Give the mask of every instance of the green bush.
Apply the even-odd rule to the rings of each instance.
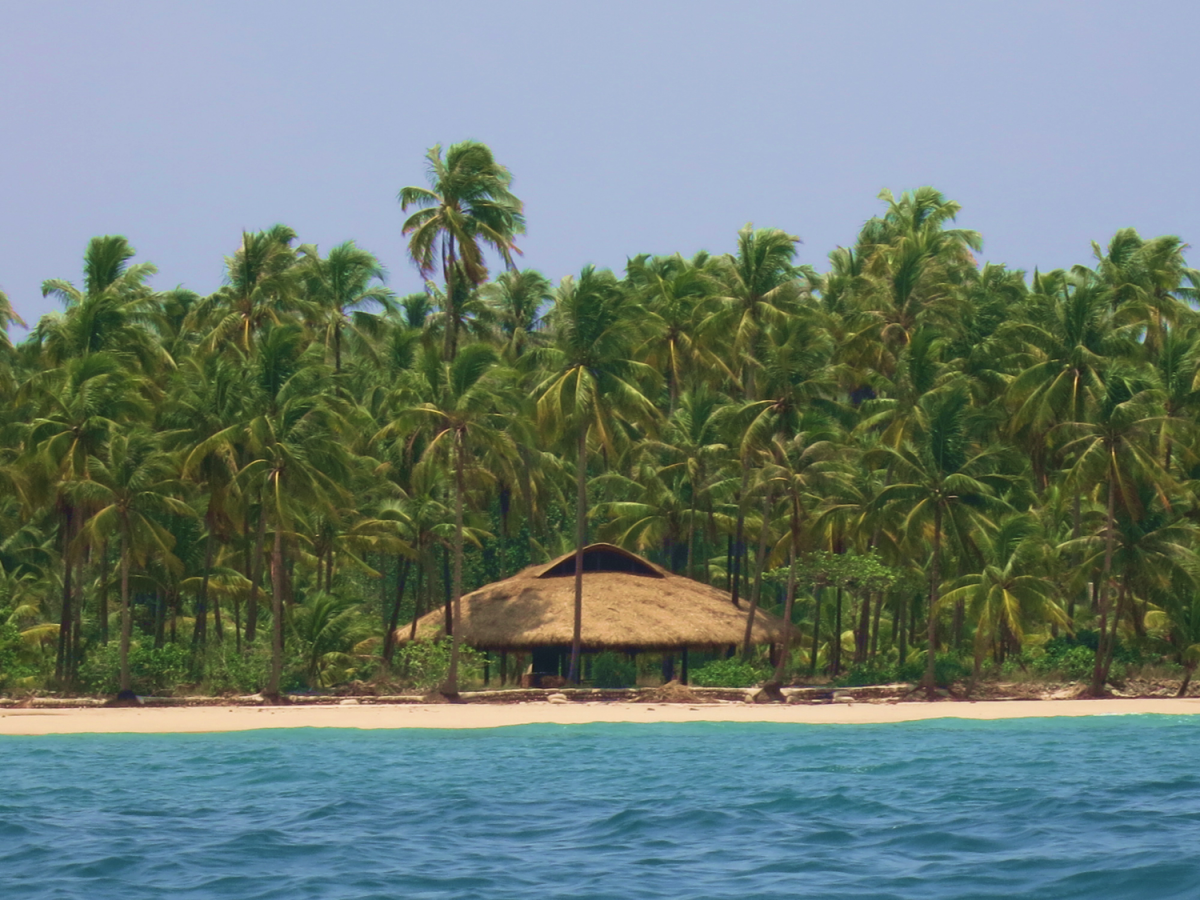
[[[131,645],[129,659],[132,688],[137,694],[152,694],[173,689],[189,680],[189,652],[179,644],[168,644],[156,649],[144,637]],[[120,687],[119,641],[113,640],[107,644],[94,647],[80,669],[80,678],[86,688],[97,693],[116,693]]]
[[[751,687],[761,683],[769,678],[771,672],[737,658],[710,661],[691,674],[691,682],[697,686],[708,687]]]
[[[2,621],[7,616],[6,612],[0,610],[0,689],[10,688],[18,679],[27,678],[36,674],[36,668],[23,664],[22,659],[23,648],[19,629],[13,624]]]
[[[627,658],[615,652],[606,651],[599,654],[593,659],[591,669],[591,682],[595,688],[617,689],[636,686],[637,672],[635,664]]]
[[[208,692],[215,694],[252,694],[261,691],[267,682],[271,659],[270,647],[265,643],[257,643],[247,646],[240,653],[231,640],[221,644],[210,645],[204,657],[204,684]]]
[[[449,670],[452,642],[451,637],[445,637],[435,643],[424,641],[409,642],[395,654],[395,665],[401,680],[407,687],[422,692],[434,690],[445,682]],[[460,647],[458,670],[460,684],[481,677],[484,658],[482,654],[463,643]]]

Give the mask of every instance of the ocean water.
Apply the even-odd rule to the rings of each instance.
[[[1082,898],[1200,898],[1200,718],[1140,716],[855,726],[704,724],[534,726],[472,731],[281,730],[219,735],[0,737],[0,899],[23,898],[289,898],[621,898]]]

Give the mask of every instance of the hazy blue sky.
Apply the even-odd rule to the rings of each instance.
[[[1110,2],[792,3],[521,2],[477,4],[210,2],[5,3],[0,33],[0,285],[30,322],[49,308],[39,287],[45,277],[79,278],[81,252],[92,235],[119,232],[161,270],[155,284],[212,291],[242,231],[284,222],[324,249],[350,237],[382,257],[398,292],[421,288],[405,254],[395,193],[404,184],[423,183],[423,154],[430,145],[474,138],[487,142],[515,175],[514,190],[526,203],[525,263],[557,279],[589,262],[619,269],[634,252],[727,251],[744,222],[781,227],[802,236],[801,258],[823,269],[829,249],[852,241],[860,224],[879,209],[876,193],[932,184],[963,205],[960,224],[983,232],[986,259],[1032,270],[1088,261],[1091,240],[1105,241],[1119,226],[1197,239],[1197,71],[1194,52],[1200,4]]]

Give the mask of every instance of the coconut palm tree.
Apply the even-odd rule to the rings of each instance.
[[[1114,555],[1116,550],[1118,502],[1123,509],[1137,511],[1142,505],[1138,486],[1145,484],[1165,493],[1172,484],[1156,452],[1157,438],[1166,423],[1162,411],[1163,395],[1157,384],[1144,369],[1122,367],[1110,370],[1102,381],[1104,389],[1089,420],[1064,423],[1058,427],[1065,437],[1063,454],[1074,460],[1066,474],[1067,485],[1076,490],[1098,489],[1104,498],[1104,548],[1098,595],[1100,641],[1091,686],[1093,695],[1101,695],[1107,680],[1118,616],[1113,613],[1110,602]]]
[[[475,478],[488,473],[474,465],[475,458],[485,453],[490,457],[492,472],[500,465],[512,465],[516,459],[515,429],[510,426],[518,403],[513,376],[500,367],[498,353],[486,344],[468,344],[451,361],[444,361],[432,353],[426,353],[419,370],[420,386],[415,393],[424,399],[407,410],[403,418],[427,429],[429,435],[423,456],[447,455],[453,472],[454,496],[453,580],[451,593],[452,617],[448,628],[452,638],[452,651],[443,694],[457,697],[464,540],[464,508],[469,465]]]
[[[75,487],[76,496],[99,507],[83,527],[83,534],[95,543],[115,534],[119,541],[121,606],[120,687],[122,693],[132,688],[129,664],[132,624],[129,589],[131,566],[145,566],[151,557],[168,566],[179,566],[172,552],[176,540],[162,523],[163,516],[192,516],[192,508],[178,498],[183,489],[177,478],[175,461],[162,451],[157,440],[146,431],[136,430],[114,435],[108,444],[108,461],[95,464],[94,477]]]
[[[589,438],[609,452],[621,438],[621,423],[652,421],[658,413],[641,388],[640,382],[653,382],[656,372],[631,357],[637,333],[637,306],[621,288],[611,272],[587,266],[577,279],[567,276],[555,291],[551,319],[551,344],[536,351],[535,360],[547,374],[537,389],[537,420],[545,432],[574,437],[576,461],[576,533],[574,626],[569,680],[578,683],[581,646],[583,548],[586,542],[587,496],[586,480]]]
[[[895,480],[878,492],[878,504],[904,512],[904,529],[920,552],[924,550],[924,534],[931,534],[928,603],[928,649],[923,687],[932,695],[935,686],[938,611],[943,570],[943,539],[949,536],[960,558],[978,554],[977,536],[995,526],[988,512],[1003,505],[997,496],[1010,482],[1002,473],[1000,452],[994,448],[977,448],[970,443],[967,424],[968,398],[962,388],[942,395],[929,395],[922,402],[926,426],[898,448],[881,446],[881,460],[892,466]]]
[[[374,256],[350,240],[334,247],[326,258],[322,258],[314,245],[302,245],[298,250],[300,261],[297,274],[301,282],[323,342],[333,357],[335,377],[342,373],[343,343],[347,334],[356,340],[360,356],[382,331],[381,315],[394,312],[394,294],[383,285],[385,271]]]
[[[496,162],[489,147],[473,140],[451,145],[443,159],[440,143],[426,152],[428,188],[411,186],[401,188],[398,197],[403,212],[416,208],[403,224],[403,234],[409,238],[408,254],[426,278],[440,266],[446,286],[446,296],[451,305],[458,299],[455,282],[459,277],[475,288],[488,278],[483,247],[491,247],[509,268],[513,268],[513,254],[519,252],[513,239],[526,231],[522,203],[510,191],[512,177],[508,170]],[[457,351],[458,317],[448,308],[443,353],[448,360]]]

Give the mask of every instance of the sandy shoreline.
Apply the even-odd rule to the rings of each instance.
[[[821,705],[680,704],[600,702],[558,704],[535,702],[506,705],[346,705],[278,707],[211,707],[120,709],[0,709],[0,736],[93,733],[198,733],[305,727],[372,729],[421,728],[491,728],[538,723],[568,725],[601,722],[705,722],[825,724],[880,724],[942,718],[985,720],[1036,717],[1148,714],[1187,715],[1200,713],[1200,699],[1029,700],[962,702],[844,703]]]

